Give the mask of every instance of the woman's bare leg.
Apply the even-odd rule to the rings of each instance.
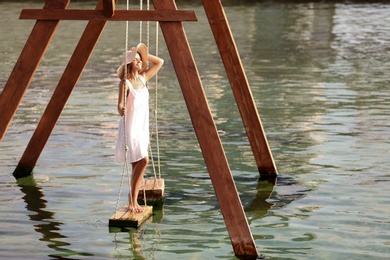
[[[142,207],[138,204],[137,200],[140,187],[140,184],[148,164],[148,157],[145,157],[139,161],[132,163],[132,167],[131,188],[131,199],[129,193],[129,209],[134,211],[135,212],[141,212],[143,211]]]

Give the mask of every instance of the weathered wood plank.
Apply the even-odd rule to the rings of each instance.
[[[153,207],[151,206],[140,206],[144,209],[143,212],[136,213],[132,212],[128,209],[128,205],[126,205],[122,207],[109,219],[109,226],[112,227],[128,227],[139,228],[139,226],[153,214]]]
[[[152,178],[154,179],[146,179],[142,182],[141,183],[139,192],[138,197],[139,200],[144,200],[144,193],[146,196],[146,200],[149,200],[160,199],[164,197],[165,184],[164,179],[156,179]]]
[[[159,11],[155,10],[116,10],[114,14],[110,17],[105,16],[104,10],[81,10],[71,9],[65,10],[57,9],[53,10],[31,9],[22,9],[19,19],[27,19],[50,20],[95,20],[118,21],[184,21],[189,22],[198,20],[194,11],[184,10],[163,10]]]
[[[13,174],[16,178],[25,177],[31,174],[42,151],[66,103],[78,80],[107,22],[108,21],[90,21],[87,25],[73,54],[55,90],[30,141],[27,146]],[[100,0],[98,4],[97,8],[102,8],[102,0]]]
[[[5,86],[0,96],[0,141],[2,140],[25,93],[32,80],[35,73],[58,26],[59,22],[58,20],[54,21],[37,21],[34,26],[28,39]],[[62,8],[67,8],[71,0],[59,0],[57,1],[47,0],[43,8],[45,9]]]
[[[257,165],[261,179],[276,178],[277,174],[277,170],[268,143],[252,94],[239,54],[222,5],[220,0],[202,0],[205,11],[207,16],[222,59],[240,112],[244,125]]]
[[[181,22],[160,22],[161,27],[173,64],[198,140],[221,209],[232,244],[234,251],[236,255],[257,256],[257,251],[234,181],[212,116],[210,110],[195,62],[193,57]],[[173,0],[168,1],[152,0],[156,10],[175,10],[176,6]]]

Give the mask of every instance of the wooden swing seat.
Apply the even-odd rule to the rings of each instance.
[[[138,197],[139,200],[144,200],[144,192],[145,190],[146,200],[151,200],[162,199],[164,196],[164,192],[165,184],[164,179],[160,178],[158,179],[152,178],[150,179],[146,179],[142,182],[141,183],[139,192]]]
[[[112,227],[126,227],[139,228],[139,226],[153,214],[153,207],[151,206],[141,206],[144,210],[143,212],[135,213],[131,212],[128,208],[128,205],[124,205],[123,207],[119,208],[117,212],[109,219],[109,226]]]

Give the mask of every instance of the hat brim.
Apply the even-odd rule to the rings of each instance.
[[[148,49],[146,45],[142,43],[139,43],[136,48],[138,53],[140,54],[142,62],[142,66],[141,73],[147,70],[148,66]]]
[[[122,63],[117,70],[117,74],[120,79],[122,79],[124,75],[124,71],[125,65],[130,63],[134,61],[137,52],[140,56],[142,61],[142,69],[138,72],[141,73],[147,70],[148,66],[148,50],[146,45],[142,43],[139,43],[136,48],[136,52],[128,51],[124,54],[122,59]]]

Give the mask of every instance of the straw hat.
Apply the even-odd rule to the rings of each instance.
[[[117,74],[120,79],[122,79],[124,75],[124,69],[125,65],[129,64],[134,61],[136,55],[138,52],[140,56],[142,61],[142,68],[139,72],[143,72],[147,69],[148,65],[147,56],[148,58],[148,50],[146,45],[142,43],[139,43],[136,48],[136,51],[129,50],[123,55],[121,64],[117,70]]]

